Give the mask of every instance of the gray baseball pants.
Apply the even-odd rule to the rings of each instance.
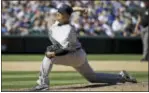
[[[45,56],[41,65],[40,72],[40,74],[39,79],[37,83],[41,85],[49,85],[49,80],[48,76],[52,68],[53,64],[59,64],[69,66],[71,66],[90,82],[93,83],[106,83],[115,84],[119,82],[123,82],[124,81],[121,75],[117,74],[113,74],[99,73],[94,72],[93,70],[88,63],[86,56],[86,54],[83,49],[81,49],[75,52],[73,52],[63,56],[58,56],[54,58],[50,59]]]
[[[148,29],[149,31],[149,26],[148,26],[144,28],[143,28],[141,32],[141,35],[143,47],[143,58],[148,59],[149,57],[149,47],[148,49],[149,43],[149,33]]]

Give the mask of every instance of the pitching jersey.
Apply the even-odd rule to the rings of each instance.
[[[50,41],[51,39],[52,44],[56,44],[59,43],[62,47],[62,49],[65,49],[71,51],[75,51],[76,49],[81,47],[81,45],[77,38],[76,32],[74,27],[72,25],[68,24],[59,25],[59,23],[57,20],[49,29],[48,33],[49,37]]]

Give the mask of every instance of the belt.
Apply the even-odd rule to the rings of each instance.
[[[82,47],[78,47],[77,49],[76,47],[76,51],[82,49]]]
[[[81,47],[76,48],[74,51],[69,51],[70,53],[75,52],[83,48]]]

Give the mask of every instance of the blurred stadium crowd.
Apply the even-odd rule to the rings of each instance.
[[[68,0],[70,1],[62,0],[41,1],[33,1],[23,0],[21,1],[2,1],[2,30],[1,28],[2,35],[22,35],[20,36],[29,35],[46,35],[48,30],[47,29],[47,18],[54,10],[54,8],[59,7],[57,6],[63,3],[64,3],[68,4],[72,6],[78,6],[88,8],[88,14],[84,15],[78,12],[73,13],[71,17],[71,24],[75,26],[78,34],[80,36],[107,36],[111,37],[118,36],[124,36],[126,37],[131,36],[135,36],[134,31],[135,26],[137,22],[137,15],[142,8],[143,10],[144,4],[142,1],[126,0],[116,0],[112,1],[106,0],[101,1],[97,0],[93,1],[81,0]]]

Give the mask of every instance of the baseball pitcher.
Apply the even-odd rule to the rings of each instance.
[[[51,39],[52,45],[50,46],[48,46],[40,68],[40,75],[38,80],[37,81],[38,85],[33,88],[32,91],[41,91],[48,90],[49,88],[49,80],[48,76],[52,68],[53,64],[59,64],[69,66],[71,66],[77,71],[86,79],[90,82],[93,83],[105,83],[112,84],[130,82],[135,83],[137,82],[136,79],[131,76],[125,71],[121,71],[120,74],[114,74],[98,73],[94,72],[92,68],[90,66],[88,62],[86,53],[85,52],[82,48],[80,43],[77,38],[76,32],[74,26],[72,26],[69,22],[70,17],[72,13],[72,12],[77,11],[84,12],[87,10],[83,8],[75,7],[73,8],[65,4],[62,4],[57,10],[56,16],[56,20],[53,25],[48,25],[49,34],[48,34],[50,41]]]

